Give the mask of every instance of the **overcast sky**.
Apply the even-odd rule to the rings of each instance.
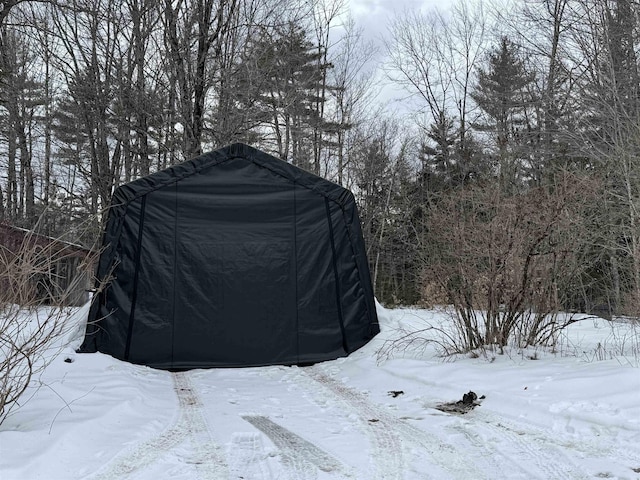
[[[354,19],[358,27],[362,28],[366,39],[375,41],[381,50],[377,59],[378,65],[383,61],[384,51],[381,38],[388,36],[388,28],[394,16],[399,13],[410,11],[420,10],[427,12],[437,8],[442,11],[447,9],[455,0],[347,0],[350,14]],[[377,100],[393,111],[400,113],[407,113],[407,105],[405,105],[407,92],[394,85],[388,84],[386,77],[382,72],[378,70],[378,77],[383,84]]]
[[[376,32],[385,33],[389,20],[397,13],[410,10],[419,10],[428,11],[436,8],[445,9],[453,0],[349,0],[350,10],[357,23],[365,28],[368,35]]]

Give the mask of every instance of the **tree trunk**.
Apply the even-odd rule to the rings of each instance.
[[[10,221],[14,221],[18,219],[19,214],[18,207],[18,187],[16,163],[17,149],[17,145],[15,137],[10,130],[8,140],[7,163],[8,161],[7,172],[7,214]]]
[[[31,153],[28,147],[28,143],[23,122],[19,122],[17,134],[20,153],[21,177],[21,183],[24,188],[22,195],[24,203],[24,217],[29,227],[33,226],[35,222],[35,189],[33,167],[32,169]]]

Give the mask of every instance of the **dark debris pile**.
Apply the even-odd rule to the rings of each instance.
[[[454,402],[440,403],[435,406],[436,409],[447,413],[465,414],[472,410],[477,406],[481,405],[481,401],[486,398],[483,394],[480,398],[474,391],[470,391],[464,394],[462,400]]]

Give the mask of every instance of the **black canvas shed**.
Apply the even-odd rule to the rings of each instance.
[[[364,345],[379,332],[369,269],[354,196],[348,190],[244,144],[234,144],[119,187],[114,193],[103,240],[103,250],[98,267],[98,281],[110,279],[93,303],[81,352],[103,352],[125,361],[167,369],[309,363],[342,357]]]

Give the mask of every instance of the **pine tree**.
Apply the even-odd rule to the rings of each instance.
[[[459,178],[459,162],[456,161],[455,152],[458,134],[454,120],[441,110],[438,121],[431,124],[426,136],[430,142],[423,143],[421,147],[422,161],[422,175],[425,186],[429,191],[440,190],[449,186],[456,182]]]
[[[262,80],[257,86],[258,101],[262,106],[264,112],[269,114],[269,122],[275,136],[279,156],[287,161],[291,160],[297,165],[310,170],[314,167],[307,160],[313,158],[310,130],[325,127],[318,108],[323,99],[319,99],[317,93],[324,79],[324,71],[332,65],[321,62],[321,57],[313,43],[308,40],[306,32],[300,26],[290,23],[274,37],[263,35],[253,46],[253,61]]]
[[[525,122],[524,115],[532,100],[526,89],[534,79],[533,75],[528,73],[520,56],[517,45],[504,36],[499,45],[489,53],[487,69],[480,68],[478,72],[478,81],[471,97],[484,113],[484,122],[476,122],[472,125],[476,130],[489,133],[496,149],[500,179],[504,184],[513,186],[522,182],[522,166],[519,149],[527,141],[523,126]]]
[[[488,176],[490,172],[490,166],[481,153],[481,149],[471,132],[465,133],[464,142],[461,141],[460,134],[455,118],[448,116],[445,112],[441,111],[437,122],[432,123],[426,134],[428,140],[421,145],[420,152],[422,167],[420,184],[425,190],[424,198],[429,198],[434,193],[461,186]]]

